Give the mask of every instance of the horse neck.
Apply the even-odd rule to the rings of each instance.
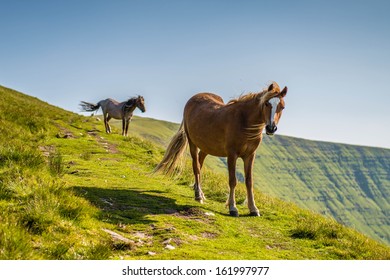
[[[253,126],[254,125],[258,125],[265,124],[265,118],[263,113],[263,109],[258,99],[254,98],[252,99],[240,102],[238,103],[242,103],[239,106],[243,116],[246,121],[247,125]]]
[[[132,101],[132,104],[131,105],[127,105],[127,102],[129,101],[123,103],[122,109],[124,112],[128,114],[128,113],[132,113],[136,108],[136,100],[134,99],[130,101]]]
[[[263,107],[260,103],[257,97],[249,100],[239,102],[239,108],[242,116],[244,120],[243,130],[245,135],[247,136],[249,140],[261,139],[261,135],[266,123],[265,117],[263,111]]]

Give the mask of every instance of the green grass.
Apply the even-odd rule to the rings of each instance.
[[[206,167],[204,174],[204,191],[207,198],[205,205],[195,202],[192,187],[192,176],[188,166],[181,177],[173,179],[150,173],[163,155],[163,149],[150,141],[135,134],[125,139],[118,134],[106,135],[101,122],[70,113],[14,91],[0,87],[0,127],[1,131],[0,144],[0,259],[390,259],[390,248],[332,220],[256,191],[256,201],[262,217],[250,217],[245,203],[245,188],[241,183],[238,187],[237,194],[241,217],[231,218],[225,206],[228,191],[226,177]],[[23,114],[18,106],[21,102],[25,103]]]
[[[255,167],[255,179],[257,183],[257,187],[265,193],[296,203],[300,206],[334,218],[344,224],[355,228],[378,240],[390,244],[390,222],[389,215],[390,203],[389,199],[390,191],[390,149],[384,149],[311,141],[289,137],[265,138],[264,145],[259,149]]]

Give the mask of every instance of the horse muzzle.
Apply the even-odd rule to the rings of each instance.
[[[272,136],[277,130],[277,126],[275,125],[267,125],[266,128],[266,134]]]

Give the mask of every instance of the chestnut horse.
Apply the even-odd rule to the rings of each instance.
[[[156,166],[156,171],[161,171],[167,174],[173,174],[177,168],[178,163],[183,155],[187,145],[189,145],[195,179],[194,187],[196,200],[202,203],[205,199],[200,182],[200,171],[207,155],[222,157],[227,157],[230,192],[228,202],[230,216],[238,216],[235,199],[235,188],[237,183],[236,174],[236,162],[238,158],[242,158],[244,165],[248,206],[251,216],[261,216],[255,204],[253,192],[253,185],[252,172],[256,150],[262,139],[262,134],[264,127],[268,135],[274,135],[285,105],[284,98],[287,92],[287,86],[281,91],[277,83],[273,82],[269,87],[261,92],[248,94],[225,104],[220,96],[210,93],[200,93],[190,98],[184,109],[184,118],[178,131],[172,139],[161,162]]]
[[[145,112],[145,108],[144,99],[142,96],[138,96],[123,102],[119,102],[115,100],[110,98],[100,101],[96,104],[83,101],[81,101],[80,105],[83,111],[91,112],[96,111],[101,107],[103,112],[104,123],[105,125],[106,133],[111,133],[111,128],[108,123],[111,118],[118,119],[122,119],[122,135],[127,137],[129,124],[133,116],[133,112],[137,107],[143,112]]]

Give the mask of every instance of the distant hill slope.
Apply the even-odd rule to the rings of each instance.
[[[338,221],[356,229],[378,240],[390,244],[390,149],[367,147],[308,140],[278,135],[271,137],[264,135],[263,142],[258,149],[254,170],[255,186],[262,192],[295,203],[304,208],[313,210],[319,213],[332,216]],[[145,118],[135,117],[130,129],[134,134],[139,135],[160,144],[166,145],[178,128],[177,124]],[[205,163],[212,169],[227,174],[226,160],[208,156]],[[238,179],[244,180],[242,164],[238,171]]]
[[[246,206],[244,186],[240,184],[237,190],[237,206],[241,214],[239,218],[230,217],[225,206],[227,192],[225,176],[209,170],[204,172],[205,182],[204,191],[208,200],[203,204],[196,203],[191,185],[192,177],[189,165],[179,178],[174,179],[159,175],[152,175],[151,172],[163,155],[163,149],[145,138],[133,135],[127,138],[115,133],[108,135],[104,132],[102,122],[95,119],[74,114],[18,92],[0,86],[0,259],[215,259],[390,259],[390,247],[320,215],[256,191],[255,195],[262,217],[250,217]],[[156,132],[163,133],[166,129],[155,123]],[[133,122],[132,132],[144,133]]]
[[[390,149],[385,149],[305,140],[291,137],[276,136],[272,139],[266,138],[257,155],[255,171],[256,185],[266,193],[274,195],[287,201],[292,201],[305,208],[314,210],[320,213],[333,216],[337,220],[348,226],[355,228],[376,239],[390,244]]]

